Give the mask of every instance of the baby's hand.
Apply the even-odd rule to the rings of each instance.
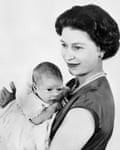
[[[70,90],[68,87],[63,87],[61,91],[57,97],[56,96],[56,101],[59,102],[61,102],[62,101],[64,97],[66,97]]]
[[[3,88],[0,92],[0,106],[3,108],[10,102],[16,98],[16,88],[13,81],[12,83],[11,81],[10,85],[10,89],[11,87],[12,92],[8,91],[4,86]]]
[[[58,108],[59,110],[61,106],[59,105],[61,104],[55,103],[53,104],[52,104],[48,107],[44,109],[43,110],[42,112],[35,117],[30,119],[29,119],[33,124],[38,125],[44,122],[45,121],[50,119],[57,110],[58,112]]]

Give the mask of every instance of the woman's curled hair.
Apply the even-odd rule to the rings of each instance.
[[[70,27],[74,29],[82,30],[88,33],[91,38],[96,44],[98,46],[100,46],[102,52],[103,50],[104,52],[103,60],[104,59],[106,59],[115,55],[118,50],[119,46],[119,42],[120,34],[118,26],[114,19],[104,10],[100,7],[96,5],[94,5],[90,4],[92,5],[80,6],[75,6],[70,9],[67,10],[58,17],[55,24],[56,31],[60,36],[62,33],[62,31],[64,27]]]

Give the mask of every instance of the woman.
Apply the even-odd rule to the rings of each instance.
[[[112,93],[108,82],[105,74],[103,70],[103,60],[107,59],[115,55],[118,49],[119,45],[119,31],[118,27],[116,23],[108,13],[98,6],[94,5],[88,5],[84,6],[76,6],[64,12],[57,18],[55,26],[56,28],[56,32],[61,36],[62,54],[66,64],[67,64],[69,71],[75,78],[69,81],[67,85],[71,88],[71,92],[67,96],[68,101],[64,107],[56,116],[53,122],[50,133],[49,150],[105,150],[108,142],[112,134],[114,123],[114,102]]]
[[[116,23],[110,15],[104,10],[98,6],[94,5],[88,5],[84,6],[76,6],[64,12],[57,18],[55,26],[57,34],[61,36],[62,54],[66,64],[67,64],[69,71],[75,78],[68,82],[68,87],[70,85],[71,91],[68,97],[69,102],[65,106],[58,114],[52,125],[50,136],[50,150],[105,150],[108,142],[112,134],[114,123],[114,102],[112,93],[110,87],[103,69],[103,60],[107,59],[115,55],[118,49],[119,45],[119,38],[120,36],[118,27]]]

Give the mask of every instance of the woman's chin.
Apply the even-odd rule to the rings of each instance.
[[[83,72],[79,70],[71,69],[69,67],[69,73],[73,76],[77,76],[75,77],[79,76],[83,76],[87,74],[87,72]]]
[[[79,73],[75,70],[71,69],[69,69],[69,73],[74,76],[78,76]]]

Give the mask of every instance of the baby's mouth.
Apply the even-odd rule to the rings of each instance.
[[[57,102],[57,100],[55,99],[51,99],[50,101],[49,99],[49,104],[52,104]]]

